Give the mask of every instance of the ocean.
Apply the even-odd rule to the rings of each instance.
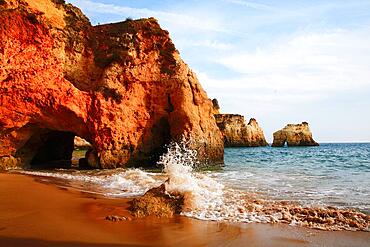
[[[169,193],[176,192],[187,194],[191,201],[182,214],[186,216],[204,220],[228,221],[237,222],[271,222],[283,218],[281,213],[283,208],[289,212],[284,203],[314,208],[321,207],[334,207],[347,210],[354,210],[370,215],[370,143],[324,143],[316,147],[287,147],[277,148],[267,147],[245,148],[225,148],[225,166],[219,170],[194,171],[193,167],[196,163],[194,151],[188,149],[183,145],[174,144],[162,158],[160,162],[165,168],[160,172],[144,170],[136,168],[109,170],[85,170],[61,169],[42,171],[18,171],[58,185],[62,187],[69,187],[86,192],[100,194],[107,197],[131,197],[143,195],[149,189],[158,186],[167,181],[166,189]],[[287,219],[293,224],[295,217]]]
[[[236,189],[259,193],[263,197],[279,200],[291,200],[310,205],[329,205],[338,207],[355,208],[370,214],[370,143],[324,143],[316,147],[294,147],[274,148],[270,147],[250,148],[225,148],[225,166],[223,170],[210,175],[226,185]]]

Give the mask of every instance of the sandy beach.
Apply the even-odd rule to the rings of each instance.
[[[45,0],[0,0],[0,247],[25,246],[173,246],[177,247],[218,246],[288,246],[370,247],[370,72],[370,1],[345,1],[189,0],[185,1]]]
[[[333,232],[316,230],[279,224],[244,224],[220,223],[208,221],[201,221],[179,216],[170,219],[148,218],[135,219],[129,214],[129,199],[110,199],[88,194],[43,183],[33,177],[15,174],[0,173],[0,246],[7,246],[368,246],[370,242],[370,232],[349,232],[343,231]],[[128,220],[113,222],[104,219],[109,215],[125,216]]]

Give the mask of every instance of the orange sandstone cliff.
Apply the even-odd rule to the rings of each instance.
[[[289,146],[319,146],[319,145],[313,138],[307,122],[303,122],[300,124],[289,124],[284,127],[284,128],[273,133],[273,141],[272,146],[275,147],[281,147],[285,145],[285,143]]]
[[[267,146],[268,144],[266,140],[262,129],[254,118],[251,118],[247,124],[245,121],[244,116],[236,114],[216,114],[215,116],[217,124],[223,135],[224,139],[224,143],[225,147],[252,147]]]
[[[59,160],[67,160],[71,158],[74,136],[78,136],[85,139],[93,145],[87,156],[88,165],[99,168],[109,168],[153,164],[165,150],[165,145],[172,141],[179,141],[182,137],[193,138],[192,147],[198,151],[198,157],[203,163],[214,164],[223,164],[223,140],[212,113],[212,104],[195,75],[181,59],[170,38],[168,32],[162,29],[154,18],[127,21],[111,24],[92,26],[79,9],[61,0],[0,0],[0,167],[28,167],[38,163],[52,163]]]
[[[216,123],[221,132],[222,133],[225,147],[254,147],[267,146],[268,144],[266,140],[262,129],[254,118],[251,118],[247,124],[243,116],[238,114],[226,114],[220,113],[220,107],[217,99],[212,99],[213,107],[213,113],[216,120]]]

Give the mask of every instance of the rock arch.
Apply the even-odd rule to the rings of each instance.
[[[19,154],[26,143],[45,130],[73,133],[91,142],[94,151],[89,154],[97,161],[94,167],[107,168],[142,165],[153,162],[163,150],[163,146],[170,141],[179,141],[183,136],[195,138],[192,148],[197,149],[199,161],[211,165],[219,165],[223,163],[223,141],[212,114],[212,102],[208,98],[195,75],[183,61],[171,40],[167,31],[161,29],[155,18],[132,20],[106,25],[92,26],[79,9],[62,1],[44,0],[37,1],[25,0],[3,0],[0,5],[0,167],[25,167],[31,163],[33,155]]]
[[[273,140],[272,147],[283,147],[287,142],[287,146],[317,146],[319,145],[313,138],[307,122],[303,122],[300,124],[289,124],[284,127],[284,128],[273,133]]]

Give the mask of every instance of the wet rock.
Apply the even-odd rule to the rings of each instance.
[[[10,156],[6,156],[4,157],[0,157],[0,170],[14,169],[20,166],[21,162],[22,161],[18,158],[17,158]]]
[[[265,200],[261,200],[257,203],[253,199],[247,198],[245,208],[250,212],[256,213],[260,216],[263,216],[267,218],[269,222],[274,223],[278,222],[285,223],[296,226],[306,226],[312,228],[324,230],[349,230],[368,231],[370,224],[369,216],[360,212],[349,210],[339,209],[332,207],[304,207],[293,203],[281,202],[277,202]]]
[[[90,169],[91,167],[89,166],[86,158],[80,158],[78,161],[78,167],[82,169]]]
[[[124,216],[110,215],[108,216],[106,216],[105,220],[111,221],[114,222],[124,221],[128,219]]]
[[[143,197],[135,198],[132,202],[132,204],[130,209],[133,215],[137,217],[143,217],[153,215],[151,216],[164,217],[171,217],[176,214],[180,214],[184,205],[184,196],[180,194],[168,194],[165,189],[165,184],[163,184],[157,188],[153,188],[146,192]]]
[[[85,156],[85,160],[80,162],[83,162],[82,165],[86,165],[87,167],[94,168],[100,168],[99,161],[99,159],[95,150],[94,149],[90,149],[86,152]]]
[[[273,142],[272,146],[275,147],[281,147],[285,145],[286,142],[288,146],[317,146],[319,145],[313,138],[307,122],[303,122],[300,124],[289,124],[286,126],[281,130],[274,132],[273,137]]]

